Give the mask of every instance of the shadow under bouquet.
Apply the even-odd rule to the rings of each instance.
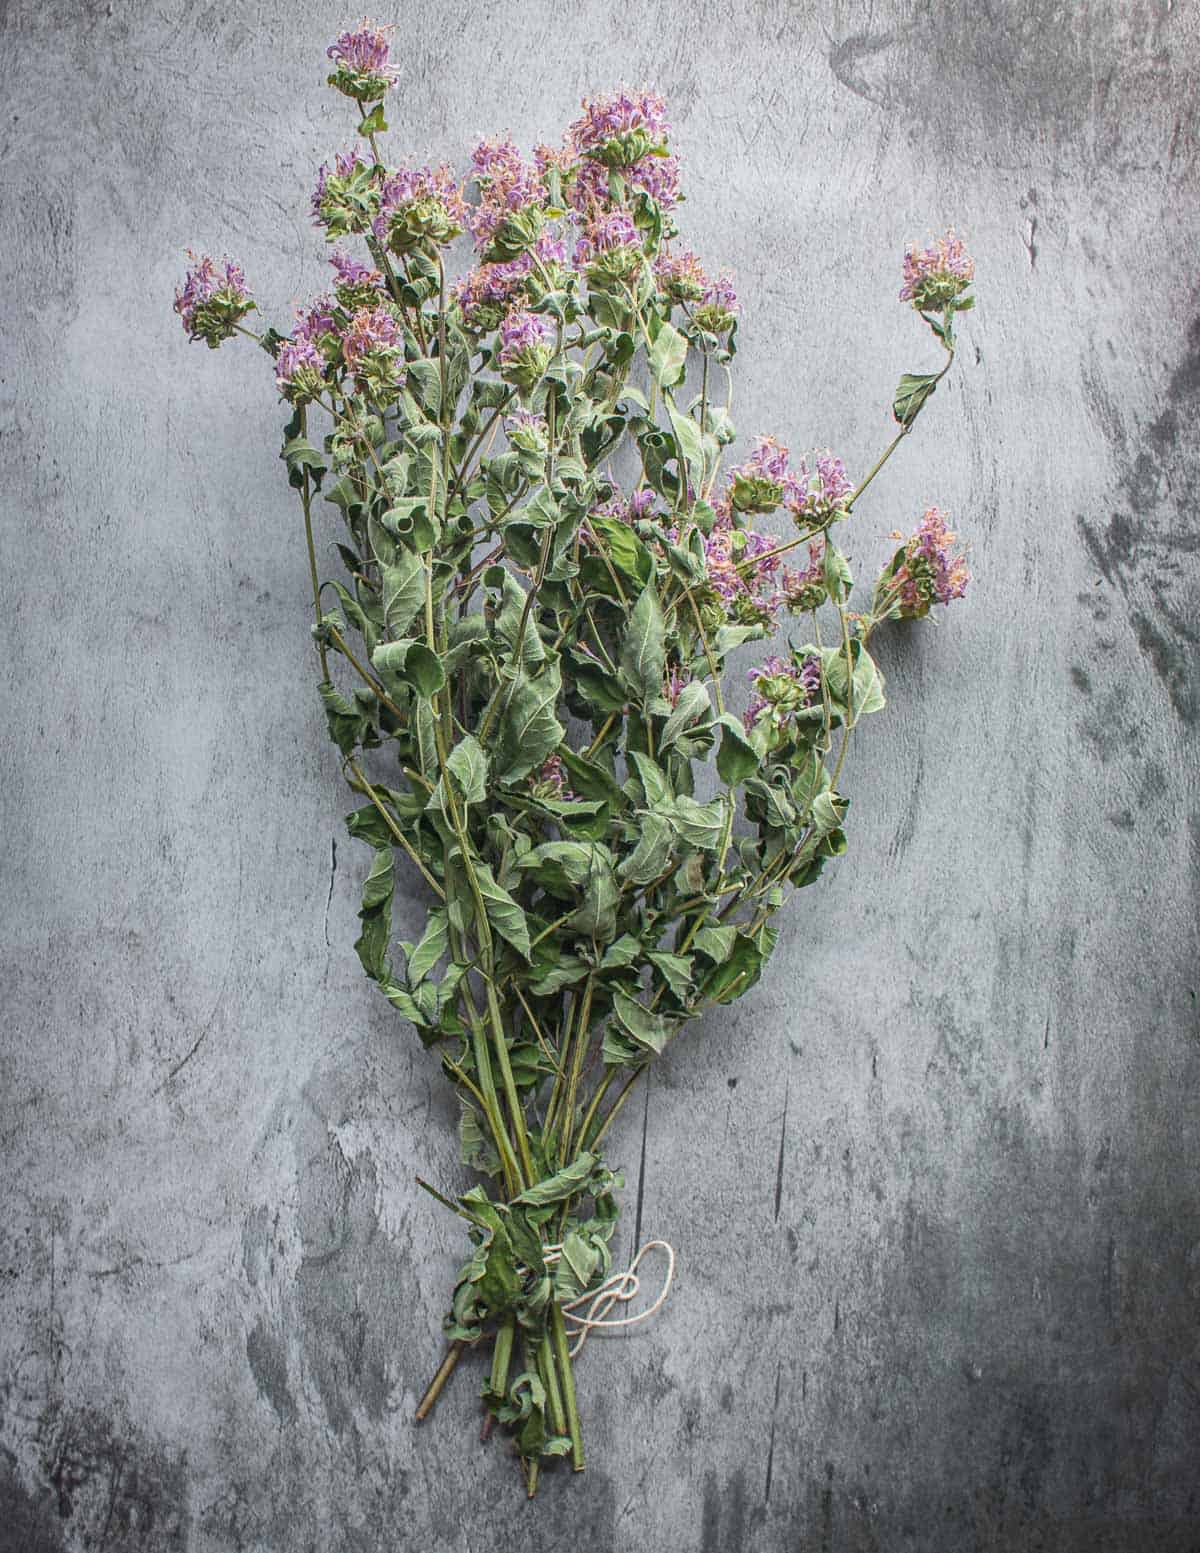
[[[195,257],[175,304],[190,338],[212,346],[246,334],[268,351],[289,416],[281,455],[298,498],[311,576],[319,696],[356,806],[347,828],[371,850],[356,948],[366,974],[439,1059],[461,1102],[461,1157],[482,1181],[454,1198],[428,1187],[462,1222],[470,1245],[444,1323],[451,1346],[417,1413],[427,1413],[465,1348],[491,1344],[484,1404],[511,1433],[530,1495],[545,1456],[585,1462],[571,1351],[582,1303],[610,1279],[620,1180],[603,1157],[609,1131],[643,1071],[692,1018],[751,990],[776,945],[775,911],[846,848],[843,773],[853,730],[884,707],[884,683],[869,649],[875,631],[963,595],[968,572],[943,514],[932,506],[898,545],[862,608],[851,609],[852,572],[835,538],[950,366],[974,265],[953,234],[906,253],[901,293],[945,351],[940,370],[900,378],[892,443],[857,484],[829,451],[794,460],[772,436],[723,474],[723,453],[735,436],[728,409],[739,310],[733,284],[676,243],[679,172],[661,99],[647,90],[585,100],[561,147],[538,146],[528,160],[509,139],[479,143],[465,179],[446,166],[389,167],[381,147],[386,93],[397,77],[385,31],[365,23],[330,47],[330,84],[357,106],[356,144],[319,170],[312,219],[334,246],[329,291],[300,312],[288,334],[248,327],[255,306],[238,265]],[[728,656],[775,633],[784,614],[794,627],[751,672],[749,705],[729,707]],[[428,907],[418,942],[393,942],[390,916],[395,889],[422,891]],[[323,578],[316,534],[318,494],[340,517],[339,576]],[[448,256],[473,244],[471,266],[449,275]],[[754,527],[773,514],[786,538]]]

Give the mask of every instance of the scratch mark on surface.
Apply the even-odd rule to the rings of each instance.
[[[646,1171],[646,1154],[648,1123],[648,1108],[650,1085],[649,1075],[647,1075],[644,1096],[643,1128],[641,1144],[636,1209],[634,1245],[635,1249],[641,1245],[645,1177]]]
[[[1038,224],[1036,215],[1030,215],[1025,219],[1022,240],[1028,255],[1031,271],[1036,268],[1038,249],[1035,239]]]
[[[790,1076],[785,1087],[785,1100],[784,1104],[777,1164],[774,1205],[774,1221],[778,1222],[781,1208],[785,1155],[787,1117],[790,1092]]]
[[[329,927],[329,913],[332,900],[337,869],[337,843],[336,838],[331,838],[331,854],[329,884],[324,917],[324,936],[326,945],[330,948]]]
[[[1048,1010],[1046,1017],[1044,1029],[1043,1044],[1043,1050],[1048,1050],[1050,1031],[1050,1014]]]
[[[769,1445],[766,1467],[765,1478],[764,1504],[769,1504],[771,1492],[773,1471],[773,1460],[774,1456],[782,1363],[781,1358],[777,1363],[777,1369],[775,1382]]]

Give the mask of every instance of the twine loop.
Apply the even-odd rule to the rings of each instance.
[[[574,1340],[569,1352],[572,1359],[578,1355],[590,1334],[636,1325],[656,1315],[668,1298],[675,1274],[675,1252],[669,1242],[654,1238],[643,1244],[626,1269],[613,1273],[597,1288],[561,1306],[565,1320],[572,1324]],[[655,1249],[663,1252],[667,1260],[663,1285],[654,1301],[643,1310],[629,1316],[615,1316],[608,1314],[615,1306],[632,1302],[640,1292],[641,1284],[637,1272],[642,1259]],[[544,1259],[548,1266],[556,1263],[562,1255],[561,1245],[553,1244],[546,1248]],[[578,1313],[581,1306],[587,1306],[585,1313]]]

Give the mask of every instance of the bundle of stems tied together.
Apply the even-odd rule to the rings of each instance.
[[[661,99],[649,90],[588,99],[560,145],[524,157],[510,139],[481,141],[464,179],[446,165],[390,168],[380,147],[386,94],[397,78],[387,31],[365,22],[332,44],[330,84],[357,105],[356,144],[321,169],[311,208],[333,249],[330,290],[299,311],[288,335],[247,325],[255,306],[238,265],[195,256],[175,303],[189,337],[212,346],[245,334],[268,350],[289,415],[282,455],[304,519],[322,703],[348,786],[362,800],[346,824],[372,850],[356,947],[366,973],[439,1058],[461,1101],[461,1159],[483,1179],[454,1198],[427,1188],[464,1222],[470,1245],[444,1326],[451,1346],[417,1413],[424,1417],[465,1348],[491,1340],[485,1407],[511,1433],[530,1495],[544,1456],[585,1460],[566,1313],[609,1278],[621,1180],[601,1152],[638,1078],[691,1017],[749,992],[776,944],[775,910],[846,847],[841,778],[853,729],[884,706],[883,681],[868,646],[884,622],[920,618],[963,593],[968,573],[943,514],[933,506],[896,546],[862,609],[851,609],[852,572],[834,537],[948,371],[974,265],[952,233],[905,254],[902,296],[929,326],[946,355],[939,370],[900,378],[892,443],[857,485],[827,450],[796,460],[771,436],[723,475],[739,306],[733,283],[677,244],[679,172]],[[735,714],[723,678],[730,653],[773,634],[786,614],[795,633],[750,672],[750,704]],[[392,906],[398,873],[427,903],[419,940],[392,942]],[[324,579],[317,557],[318,493],[341,515],[340,575]],[[446,261],[460,239],[474,245],[474,263],[452,279]],[[788,538],[757,531],[753,518],[784,515]]]

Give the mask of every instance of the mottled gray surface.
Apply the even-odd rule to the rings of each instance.
[[[461,1240],[412,1175],[459,1181],[443,1080],[361,975],[351,948],[362,857],[339,829],[346,806],[316,701],[298,521],[275,458],[280,418],[262,356],[188,348],[168,307],[185,243],[238,254],[276,318],[318,281],[322,253],[305,215],[313,167],[344,140],[345,110],[322,85],[320,50],[347,16],[333,6],[10,3],[0,8],[0,480],[6,572],[2,1127],[5,1207],[0,1245],[0,1550],[255,1553],[528,1550],[1182,1550],[1200,1547],[1200,1225],[1195,901],[1199,330],[1195,3],[908,3],[403,6],[395,149],[461,158],[475,132],[556,133],[584,90],[650,77],[673,103],[696,248],[736,267],[745,301],[736,419],[801,446],[833,443],[860,472],[884,442],[893,380],[937,356],[894,297],[903,242],[952,220],[968,234],[981,274],[962,364],[855,520],[854,558],[873,569],[889,531],[937,499],[972,538],[976,590],[944,623],[886,648],[891,705],[852,765],[852,852],[787,914],[779,954],[759,989],[674,1049],[613,1139],[645,1228],[682,1249],[677,1292],[649,1330],[590,1348],[580,1368],[591,1469],[579,1480],[556,1471],[529,1508],[504,1448],[476,1444],[476,1373],[461,1376],[424,1432],[410,1414],[439,1354],[438,1322]]]

